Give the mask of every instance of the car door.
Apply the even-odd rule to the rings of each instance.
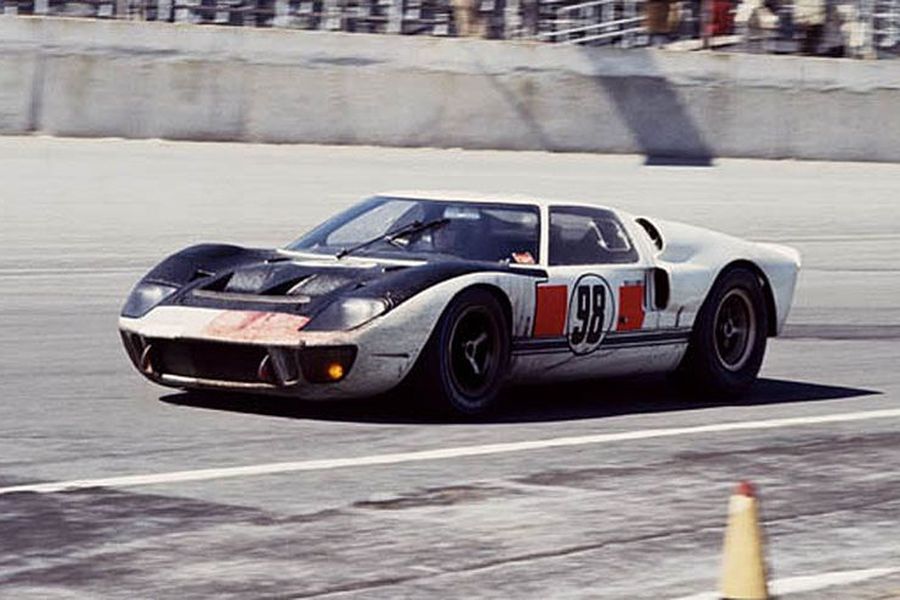
[[[541,357],[542,361],[526,361],[532,370],[538,370],[549,378],[597,376],[647,370],[660,370],[661,362],[668,365],[670,361],[661,360],[658,313],[650,299],[653,264],[614,211],[595,207],[560,205],[551,205],[548,210],[547,245],[547,280],[536,284],[535,309],[531,339],[519,344],[519,354]]]

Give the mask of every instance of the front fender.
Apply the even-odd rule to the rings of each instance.
[[[534,294],[535,282],[543,278],[520,274],[496,272],[492,273],[472,273],[441,282],[420,292],[385,314],[357,330],[353,336],[361,352],[377,355],[390,355],[403,358],[402,375],[406,375],[412,368],[427,343],[449,303],[456,295],[468,288],[476,286],[489,286],[506,295],[511,309],[511,336],[522,337],[530,333],[534,311]]]

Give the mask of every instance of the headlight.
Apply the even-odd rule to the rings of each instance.
[[[126,301],[121,313],[125,317],[136,318],[141,317],[176,291],[178,287],[163,284],[146,282],[142,282],[137,284]]]
[[[370,298],[348,298],[334,302],[329,306],[312,321],[316,330],[350,330],[361,326],[384,313],[389,308],[387,303],[384,299]]]

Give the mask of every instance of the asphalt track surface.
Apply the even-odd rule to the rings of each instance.
[[[738,479],[752,479],[760,488],[773,579],[809,576],[821,584],[833,572],[900,568],[900,212],[899,165],[718,161],[713,167],[647,166],[637,157],[424,150],[0,138],[0,528],[0,596],[11,598],[307,598],[671,598],[715,590],[727,498]],[[437,422],[389,399],[333,404],[194,396],[154,387],[131,370],[114,329],[118,309],[134,280],[164,255],[200,240],[283,245],[324,217],[373,191],[395,188],[440,188],[529,193],[597,202],[794,246],[804,255],[804,268],[786,336],[772,341],[759,385],[741,402],[718,406],[673,391],[664,381],[606,381],[513,391],[500,411],[481,423]],[[794,598],[900,598],[900,573],[885,571],[861,581],[787,596]],[[72,491],[3,491],[15,486],[138,476]],[[238,476],[180,480],[171,473],[245,466],[252,468]],[[287,462],[321,467],[261,473],[258,466]],[[578,435],[595,441],[570,446],[552,442]],[[509,451],[470,452],[496,443]],[[423,451],[448,450],[447,455],[421,457]]]

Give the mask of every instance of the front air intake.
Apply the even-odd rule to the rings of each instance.
[[[191,340],[149,339],[145,341],[152,350],[149,360],[156,375],[173,375],[208,380],[247,383],[271,383],[260,378],[260,366],[268,354],[266,347]]]

